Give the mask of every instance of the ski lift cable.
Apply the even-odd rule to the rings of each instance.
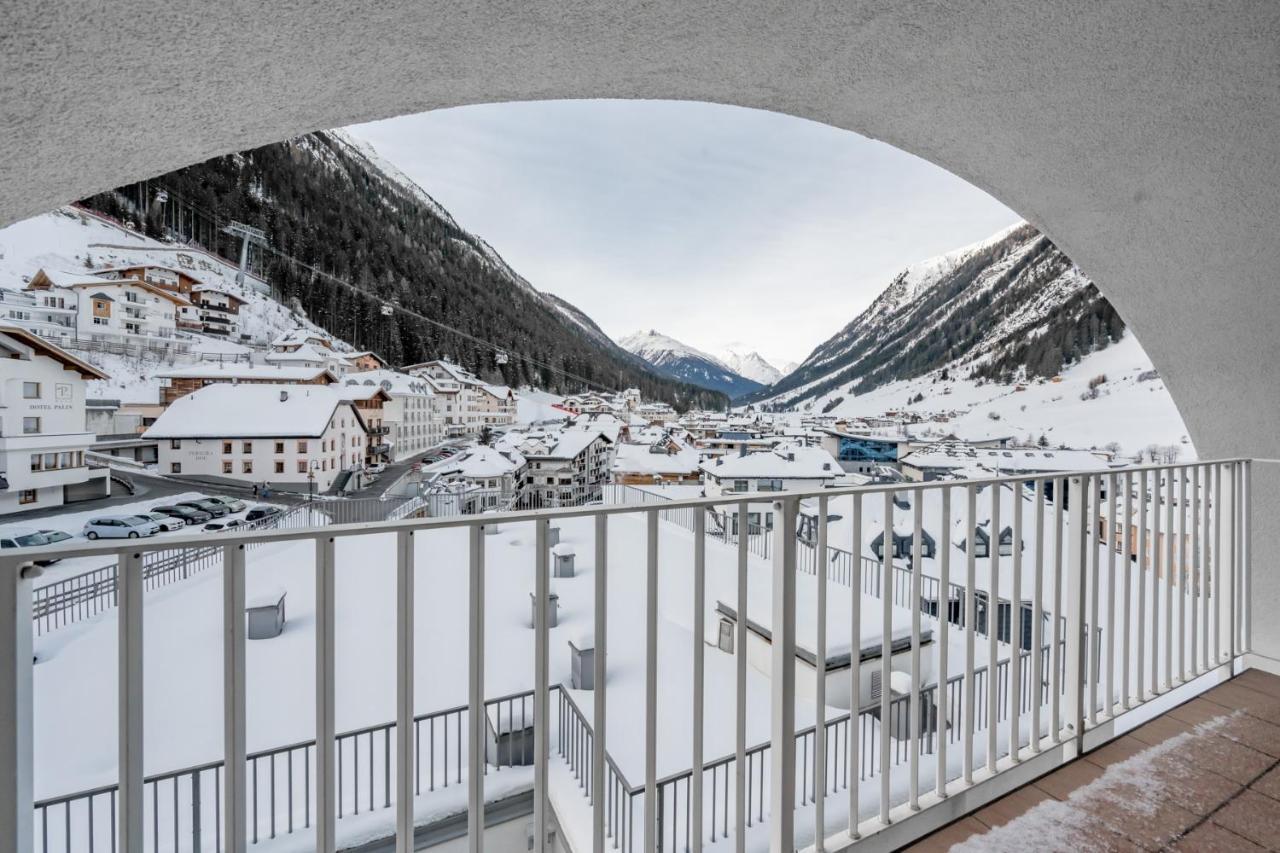
[[[390,307],[422,321],[494,351],[499,364],[508,363],[502,357],[509,357],[502,347],[400,305],[383,302],[382,307]],[[269,244],[259,244],[259,248],[311,273],[325,278],[349,290],[362,298],[378,300],[377,296],[361,289],[347,281],[304,262]],[[585,386],[619,394],[619,389],[581,376],[538,360],[526,355],[521,357],[530,364],[553,372],[565,378],[581,383]],[[218,225],[220,217],[185,200],[178,194],[167,187],[162,187],[174,198],[214,220],[214,225]]]

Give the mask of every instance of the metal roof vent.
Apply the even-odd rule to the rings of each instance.
[[[287,390],[281,390],[279,396],[280,402],[285,402],[289,399],[289,394]]]

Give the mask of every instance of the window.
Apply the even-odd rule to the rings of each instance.
[[[247,454],[252,452],[252,442],[244,441],[242,447],[242,451]]]
[[[307,453],[308,451],[307,441],[303,440],[299,440],[297,443],[297,452],[302,453]]]
[[[301,474],[307,473],[307,461],[301,459],[297,461],[297,472]]]
[[[222,444],[222,454],[231,454],[233,451],[233,446],[231,441],[224,441]]]
[[[43,470],[42,459],[43,458],[41,454],[31,454],[30,459],[30,467],[31,471],[35,472]]]
[[[285,452],[284,449],[284,441],[276,441],[275,444],[275,448],[274,452],[277,454],[281,454]]]
[[[738,492],[746,492],[750,491],[748,480],[733,480],[733,491]]]
[[[23,382],[23,395],[24,399],[39,399],[41,396],[41,384],[38,382]]]
[[[233,465],[232,461],[228,460],[224,460],[222,463],[222,472],[225,474],[229,474],[233,473]]]
[[[170,472],[176,474],[181,473],[181,462],[171,462],[170,468]]]
[[[283,474],[285,469],[285,462],[278,460],[274,464],[274,470],[276,474]]]
[[[758,481],[758,491],[782,491],[782,479],[762,479]]]
[[[28,489],[19,491],[19,504],[27,504],[36,503],[38,499],[37,490],[33,489]]]
[[[102,317],[93,317],[93,325],[102,325],[104,326],[109,325],[109,319]]]
[[[242,465],[242,473],[249,474],[253,473],[253,464],[252,460],[243,460]]]
[[[171,439],[171,443],[170,445],[171,449],[181,449],[181,439]]]
[[[41,417],[23,417],[23,434],[38,434],[41,430]]]

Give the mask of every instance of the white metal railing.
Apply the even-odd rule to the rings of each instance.
[[[353,733],[381,743],[382,807],[393,810],[397,851],[412,850],[421,719],[414,710],[415,541],[467,530],[467,702],[456,714],[457,782],[466,786],[471,851],[484,844],[485,773],[487,718],[496,699],[484,697],[486,525],[532,524],[534,666],[531,675],[535,847],[547,848],[551,743],[581,778],[593,849],[692,850],[730,838],[743,850],[749,826],[765,822],[772,851],[792,851],[799,836],[820,851],[898,847],[1002,792],[994,780],[1029,778],[1109,740],[1123,715],[1201,676],[1221,673],[1249,648],[1250,462],[1236,459],[1090,473],[938,482],[528,511],[224,534],[220,539],[223,607],[224,756],[203,795],[219,806],[211,819],[174,780],[174,811],[213,821],[222,849],[245,851],[262,828],[246,807],[258,801],[256,760],[281,751],[246,754],[245,619],[246,549],[266,543],[311,542],[315,552],[315,741],[304,748],[305,808],[319,851],[336,850],[343,748],[353,735],[335,729],[335,578],[338,542],[372,536],[395,536],[396,721]],[[143,776],[144,566],[151,551],[209,547],[209,538],[192,534],[163,541],[57,546],[47,554],[111,557],[117,561],[119,778],[98,828],[119,851],[215,848],[180,839],[178,823],[156,830],[158,781],[208,771],[210,764],[152,777]],[[730,597],[738,614],[751,614],[749,596],[768,588],[770,735],[765,743],[748,743],[748,618],[734,627],[733,753],[706,755],[707,643],[693,642],[693,681],[679,686],[661,677],[659,585],[680,584],[691,593],[694,637],[706,636],[708,565],[731,566]],[[80,849],[69,835],[50,848],[47,825],[37,828],[33,803],[32,555],[0,559],[0,680],[0,849]],[[590,520],[596,686],[589,726],[571,695],[549,680],[550,525]],[[643,725],[640,779],[632,786],[607,751],[608,589],[622,571],[643,573]],[[807,714],[828,705],[830,647],[847,642],[851,655],[847,685],[852,710],[800,726],[796,694],[800,625],[808,639],[814,690]],[[659,778],[659,685],[690,694],[694,736],[685,771]],[[716,536],[709,528],[723,511],[767,502],[775,514],[767,558],[752,551],[752,536]],[[912,543],[904,579],[887,546],[879,563],[864,557],[871,533],[891,544],[895,516],[908,518]],[[877,698],[860,702],[867,620],[879,622]],[[833,585],[833,569],[804,573],[800,553],[807,547],[819,555],[846,553],[857,576]],[[611,567],[610,530],[631,521],[643,524],[642,551]],[[817,502],[816,538],[811,544],[797,537],[801,499]],[[991,530],[992,558],[976,555],[971,530],[980,523]],[[838,537],[829,520],[836,501],[850,514]],[[838,637],[826,620],[844,607],[850,618]],[[938,553],[924,555],[922,531],[934,525]],[[1015,546],[999,557],[998,540],[1007,519]],[[968,531],[969,548],[957,557],[955,530]],[[1022,611],[1029,591],[1030,643],[1024,641]],[[561,695],[560,721],[550,707],[553,690]],[[1000,605],[1004,591],[1010,604],[1005,632]],[[750,585],[751,572],[765,572],[767,584]],[[906,496],[911,509],[895,510],[894,496]],[[693,572],[669,570],[677,555]],[[619,817],[619,797],[635,810]]]

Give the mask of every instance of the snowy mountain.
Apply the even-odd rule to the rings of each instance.
[[[886,384],[947,370],[952,375],[1007,382],[1052,376],[1089,353],[1120,339],[1125,326],[1108,302],[1055,245],[1031,226],[1022,223],[981,242],[911,266],[901,272],[863,313],[816,349],[794,372],[749,399],[789,408],[815,401],[864,394]]]
[[[623,349],[639,357],[668,375],[707,389],[723,392],[733,399],[763,388],[763,383],[743,376],[716,357],[652,330],[637,332],[624,338],[618,342]]]
[[[734,372],[743,377],[763,385],[771,385],[777,382],[790,371],[784,371],[772,365],[757,352],[753,351],[745,354],[741,354],[733,350],[725,350],[719,360]]]
[[[1031,226],[1022,223],[981,242],[911,266],[896,276],[869,308],[811,354],[791,375],[748,398],[774,407],[847,417],[875,417],[890,411],[916,411],[924,420],[910,429],[924,437],[954,434],[967,440],[999,435],[1025,442],[1110,449],[1131,456],[1157,446],[1182,458],[1195,458],[1180,415],[1146,353],[1104,297],[1058,248]]]
[[[487,241],[461,227],[445,208],[369,146],[341,131],[326,131],[218,158],[84,199],[82,205],[121,220],[134,220],[149,237],[197,242],[224,258],[236,257],[239,245],[221,232],[220,223],[240,221],[264,230],[271,248],[264,261],[265,273],[282,302],[298,305],[312,319],[357,348],[376,350],[394,365],[448,357],[487,380],[515,387],[534,386],[563,394],[590,389],[638,387],[646,399],[668,402],[677,408],[724,408],[724,396],[677,380],[618,348],[579,310],[539,290],[513,269]]]

